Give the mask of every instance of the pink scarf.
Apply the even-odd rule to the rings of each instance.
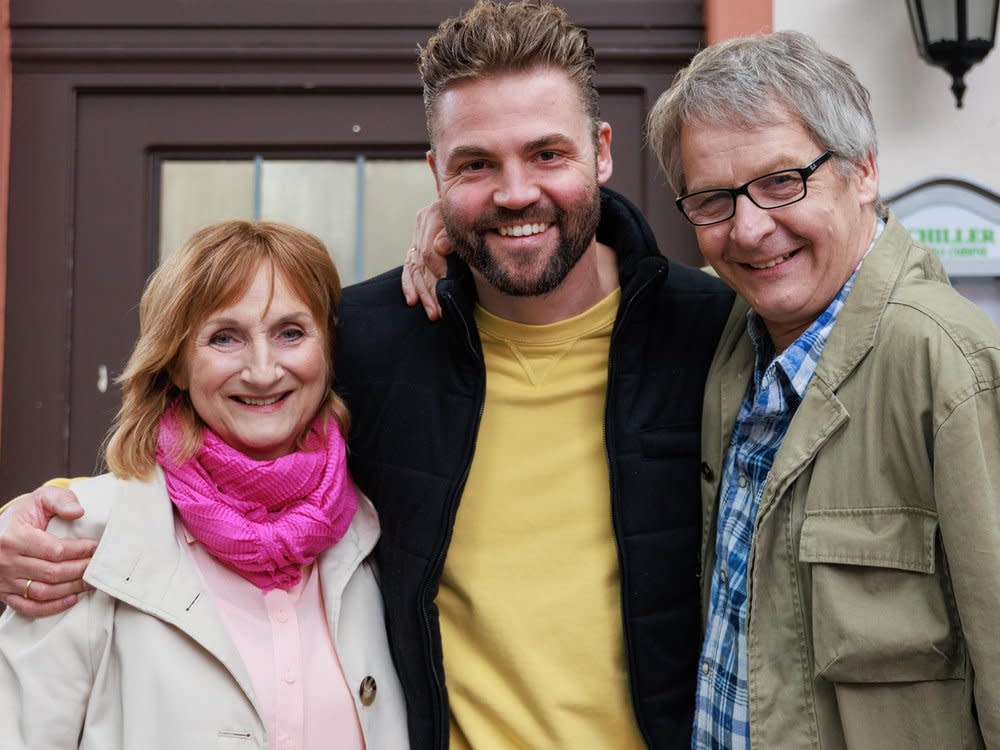
[[[348,528],[357,508],[357,493],[347,472],[345,442],[333,419],[328,417],[328,434],[323,434],[323,416],[317,417],[311,427],[302,450],[270,461],[255,461],[225,443],[211,430],[204,428],[202,446],[190,460],[179,466],[172,457],[181,433],[172,407],[160,419],[156,459],[164,471],[168,492],[187,529],[217,560],[266,592],[275,588],[290,589],[300,581],[303,567],[340,540]]]

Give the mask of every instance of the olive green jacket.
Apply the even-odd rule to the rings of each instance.
[[[1000,746],[1000,330],[952,289],[937,258],[915,242],[892,217],[862,267],[826,345],[814,377],[778,451],[756,516],[748,576],[748,683],[752,748],[934,750]],[[746,330],[747,304],[740,299],[734,307],[708,377],[703,424],[703,603],[706,609],[714,563],[717,508],[724,455],[754,365],[754,351]]]

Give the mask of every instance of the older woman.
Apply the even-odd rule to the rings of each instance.
[[[104,453],[111,473],[72,485],[87,511],[81,520],[62,526],[63,534],[102,539],[84,578],[95,588],[80,605],[50,618],[28,619],[8,610],[0,621],[0,719],[4,748],[274,748],[406,748],[405,704],[388,650],[378,585],[368,558],[378,536],[378,517],[348,476],[345,459],[346,408],[331,389],[335,324],[340,285],[335,267],[319,240],[292,227],[270,223],[227,222],[202,229],[154,273],[141,301],[141,334],[122,376],[123,402]]]

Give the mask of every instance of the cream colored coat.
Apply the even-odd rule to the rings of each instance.
[[[121,481],[107,474],[72,486],[87,511],[75,524],[52,523],[52,530],[62,536],[102,538],[84,578],[97,589],[63,614],[37,619],[24,618],[8,610],[0,621],[0,745],[6,750],[60,750],[79,747],[89,750],[198,750],[212,748],[248,749],[269,747],[251,679],[186,550],[180,548],[162,475],[158,469],[151,482]],[[364,497],[345,537],[316,561],[331,633],[356,707],[368,750],[408,748],[404,698],[388,650],[379,588],[367,558],[379,535],[377,516]],[[361,682],[369,676],[376,680],[375,700],[366,707],[359,698]]]
[[[956,750],[1000,746],[1000,331],[978,310],[949,287],[938,259],[920,245],[892,218],[863,265],[775,459],[756,514],[748,576],[748,651],[751,746],[757,750]],[[714,562],[721,468],[738,411],[754,366],[754,351],[746,331],[746,303],[739,299],[720,342],[707,382],[703,420],[704,493],[703,594],[707,604]]]

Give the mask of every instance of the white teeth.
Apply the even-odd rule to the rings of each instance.
[[[502,236],[510,236],[517,237],[533,235],[543,232],[548,228],[549,224],[535,223],[537,224],[526,224],[509,227],[499,227],[497,231]]]
[[[255,406],[266,406],[275,403],[281,399],[280,395],[269,398],[261,399],[257,399],[241,396],[237,398],[245,404]]]
[[[762,264],[757,264],[749,263],[752,269],[761,270],[770,268],[778,264],[791,257],[792,253],[789,253]]]

